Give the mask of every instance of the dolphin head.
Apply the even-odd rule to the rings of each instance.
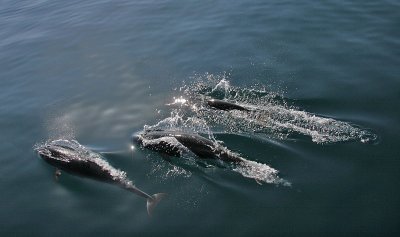
[[[55,140],[36,147],[35,150],[39,155],[40,157],[46,161],[68,162],[72,159],[75,158],[79,158],[79,153],[78,149],[80,145],[76,142],[75,141],[63,140]]]
[[[143,145],[142,144],[143,140],[142,142],[143,137],[142,139],[142,134],[138,133],[136,133],[132,135],[131,140],[132,138],[132,143],[135,144]]]

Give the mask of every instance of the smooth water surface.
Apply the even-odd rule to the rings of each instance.
[[[93,1],[4,0],[0,2],[0,175],[0,236],[96,236],[100,234],[122,236],[229,236],[308,235],[313,232],[323,236],[356,235],[398,236],[400,229],[400,163],[399,159],[400,83],[400,2],[395,0],[367,1],[330,0],[326,1],[295,0],[247,1]],[[146,127],[166,126],[194,131],[213,138],[255,164],[274,168],[291,186],[267,183],[261,184],[228,166],[196,162],[193,156],[186,157],[186,162],[144,149],[131,141],[131,136]],[[62,173],[58,183],[53,178],[54,168],[44,162],[33,150],[34,146],[53,139],[72,139],[103,156],[113,166],[124,171],[140,188],[149,193],[165,192],[170,195],[158,205],[152,218],[147,216],[144,200],[118,187]],[[253,115],[199,108],[208,97],[234,100],[265,112]]]

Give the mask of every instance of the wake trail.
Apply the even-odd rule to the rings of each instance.
[[[250,134],[259,133],[263,133],[268,137],[283,139],[287,139],[294,135],[299,134],[307,136],[311,138],[312,142],[320,144],[353,141],[358,141],[364,143],[373,143],[377,140],[377,136],[369,130],[347,122],[321,116],[308,112],[300,110],[292,106],[288,106],[285,98],[276,93],[267,91],[265,86],[261,86],[250,88],[241,88],[232,86],[225,76],[219,76],[207,75],[204,79],[189,85],[185,86],[184,93],[190,100],[192,104],[187,107],[193,115],[190,116],[203,119],[213,128],[218,127],[222,132],[245,133]],[[226,111],[211,108],[204,103],[210,99],[218,99],[230,101],[249,110],[245,111],[234,110]]]
[[[243,161],[237,164],[233,171],[240,173],[242,176],[256,180],[259,184],[265,183],[272,184],[281,185],[290,187],[291,183],[288,181],[279,177],[278,175],[279,171],[265,164],[243,159]]]

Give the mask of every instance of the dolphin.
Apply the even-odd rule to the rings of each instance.
[[[207,99],[207,104],[211,107],[222,110],[228,110],[226,111],[233,110],[247,111],[251,111],[251,110],[237,104],[236,103],[223,100],[213,99],[209,99],[208,101]]]
[[[237,154],[211,140],[194,133],[189,133],[176,130],[146,130],[138,134],[133,134],[133,140],[143,147],[173,156],[181,156],[183,151],[187,149],[195,154],[196,158],[220,160],[225,162],[229,162],[234,165],[234,171],[240,173],[242,176],[254,179],[259,185],[263,182],[269,183],[282,184],[289,187],[291,183],[278,177],[278,171],[272,168],[267,165],[244,159]]]
[[[146,193],[135,186],[127,177],[125,172],[113,167],[98,154],[91,151],[74,140],[55,140],[46,143],[35,148],[40,157],[45,161],[56,168],[56,178],[61,175],[61,170],[65,171],[68,173],[92,179],[99,181],[113,184],[119,186],[140,196],[146,198],[147,202],[147,213],[151,216],[153,210],[159,202],[166,194],[164,193],[159,193],[152,195]]]
[[[207,159],[219,159],[225,161],[229,161],[238,163],[243,161],[243,158],[216,143],[211,140],[194,133],[187,133],[175,130],[152,130],[132,136],[134,141],[135,141],[144,147],[150,149],[170,155],[175,156],[180,156],[181,152],[180,145],[162,138],[172,138],[176,139],[179,143],[192,152],[200,158]]]

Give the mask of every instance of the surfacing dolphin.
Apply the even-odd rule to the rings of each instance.
[[[242,162],[243,158],[223,147],[217,144],[211,140],[203,137],[197,134],[191,133],[187,133],[175,130],[151,130],[140,134],[134,135],[133,140],[140,144],[144,147],[153,150],[168,154],[169,155],[180,156],[181,150],[178,143],[169,142],[162,138],[172,138],[176,139],[179,143],[192,152],[200,158],[209,159],[219,159],[225,161],[238,162]]]
[[[35,148],[40,157],[48,163],[56,168],[56,178],[61,174],[60,170],[62,170],[72,174],[81,176],[108,183],[114,184],[119,186],[138,195],[147,199],[147,213],[151,216],[153,210],[165,195],[164,193],[159,193],[152,195],[146,193],[135,186],[127,177],[125,172],[113,167],[98,154],[91,151],[74,140],[55,140],[46,143]]]
[[[148,130],[133,136],[133,140],[145,148],[146,148],[170,155],[181,156],[184,150],[188,150],[194,153],[197,158],[220,160],[229,162],[233,164],[233,171],[240,173],[242,176],[254,179],[258,183],[260,184],[264,182],[267,183],[281,184],[285,186],[290,186],[290,182],[283,179],[278,176],[278,171],[268,166],[268,165],[244,159],[237,154],[233,152],[213,141],[193,133],[187,133],[176,130]]]
[[[247,111],[251,111],[251,110],[244,107],[233,102],[231,102],[223,100],[213,99],[209,99],[208,101],[207,99],[207,104],[211,107],[222,110],[228,110],[226,111],[233,110]]]

